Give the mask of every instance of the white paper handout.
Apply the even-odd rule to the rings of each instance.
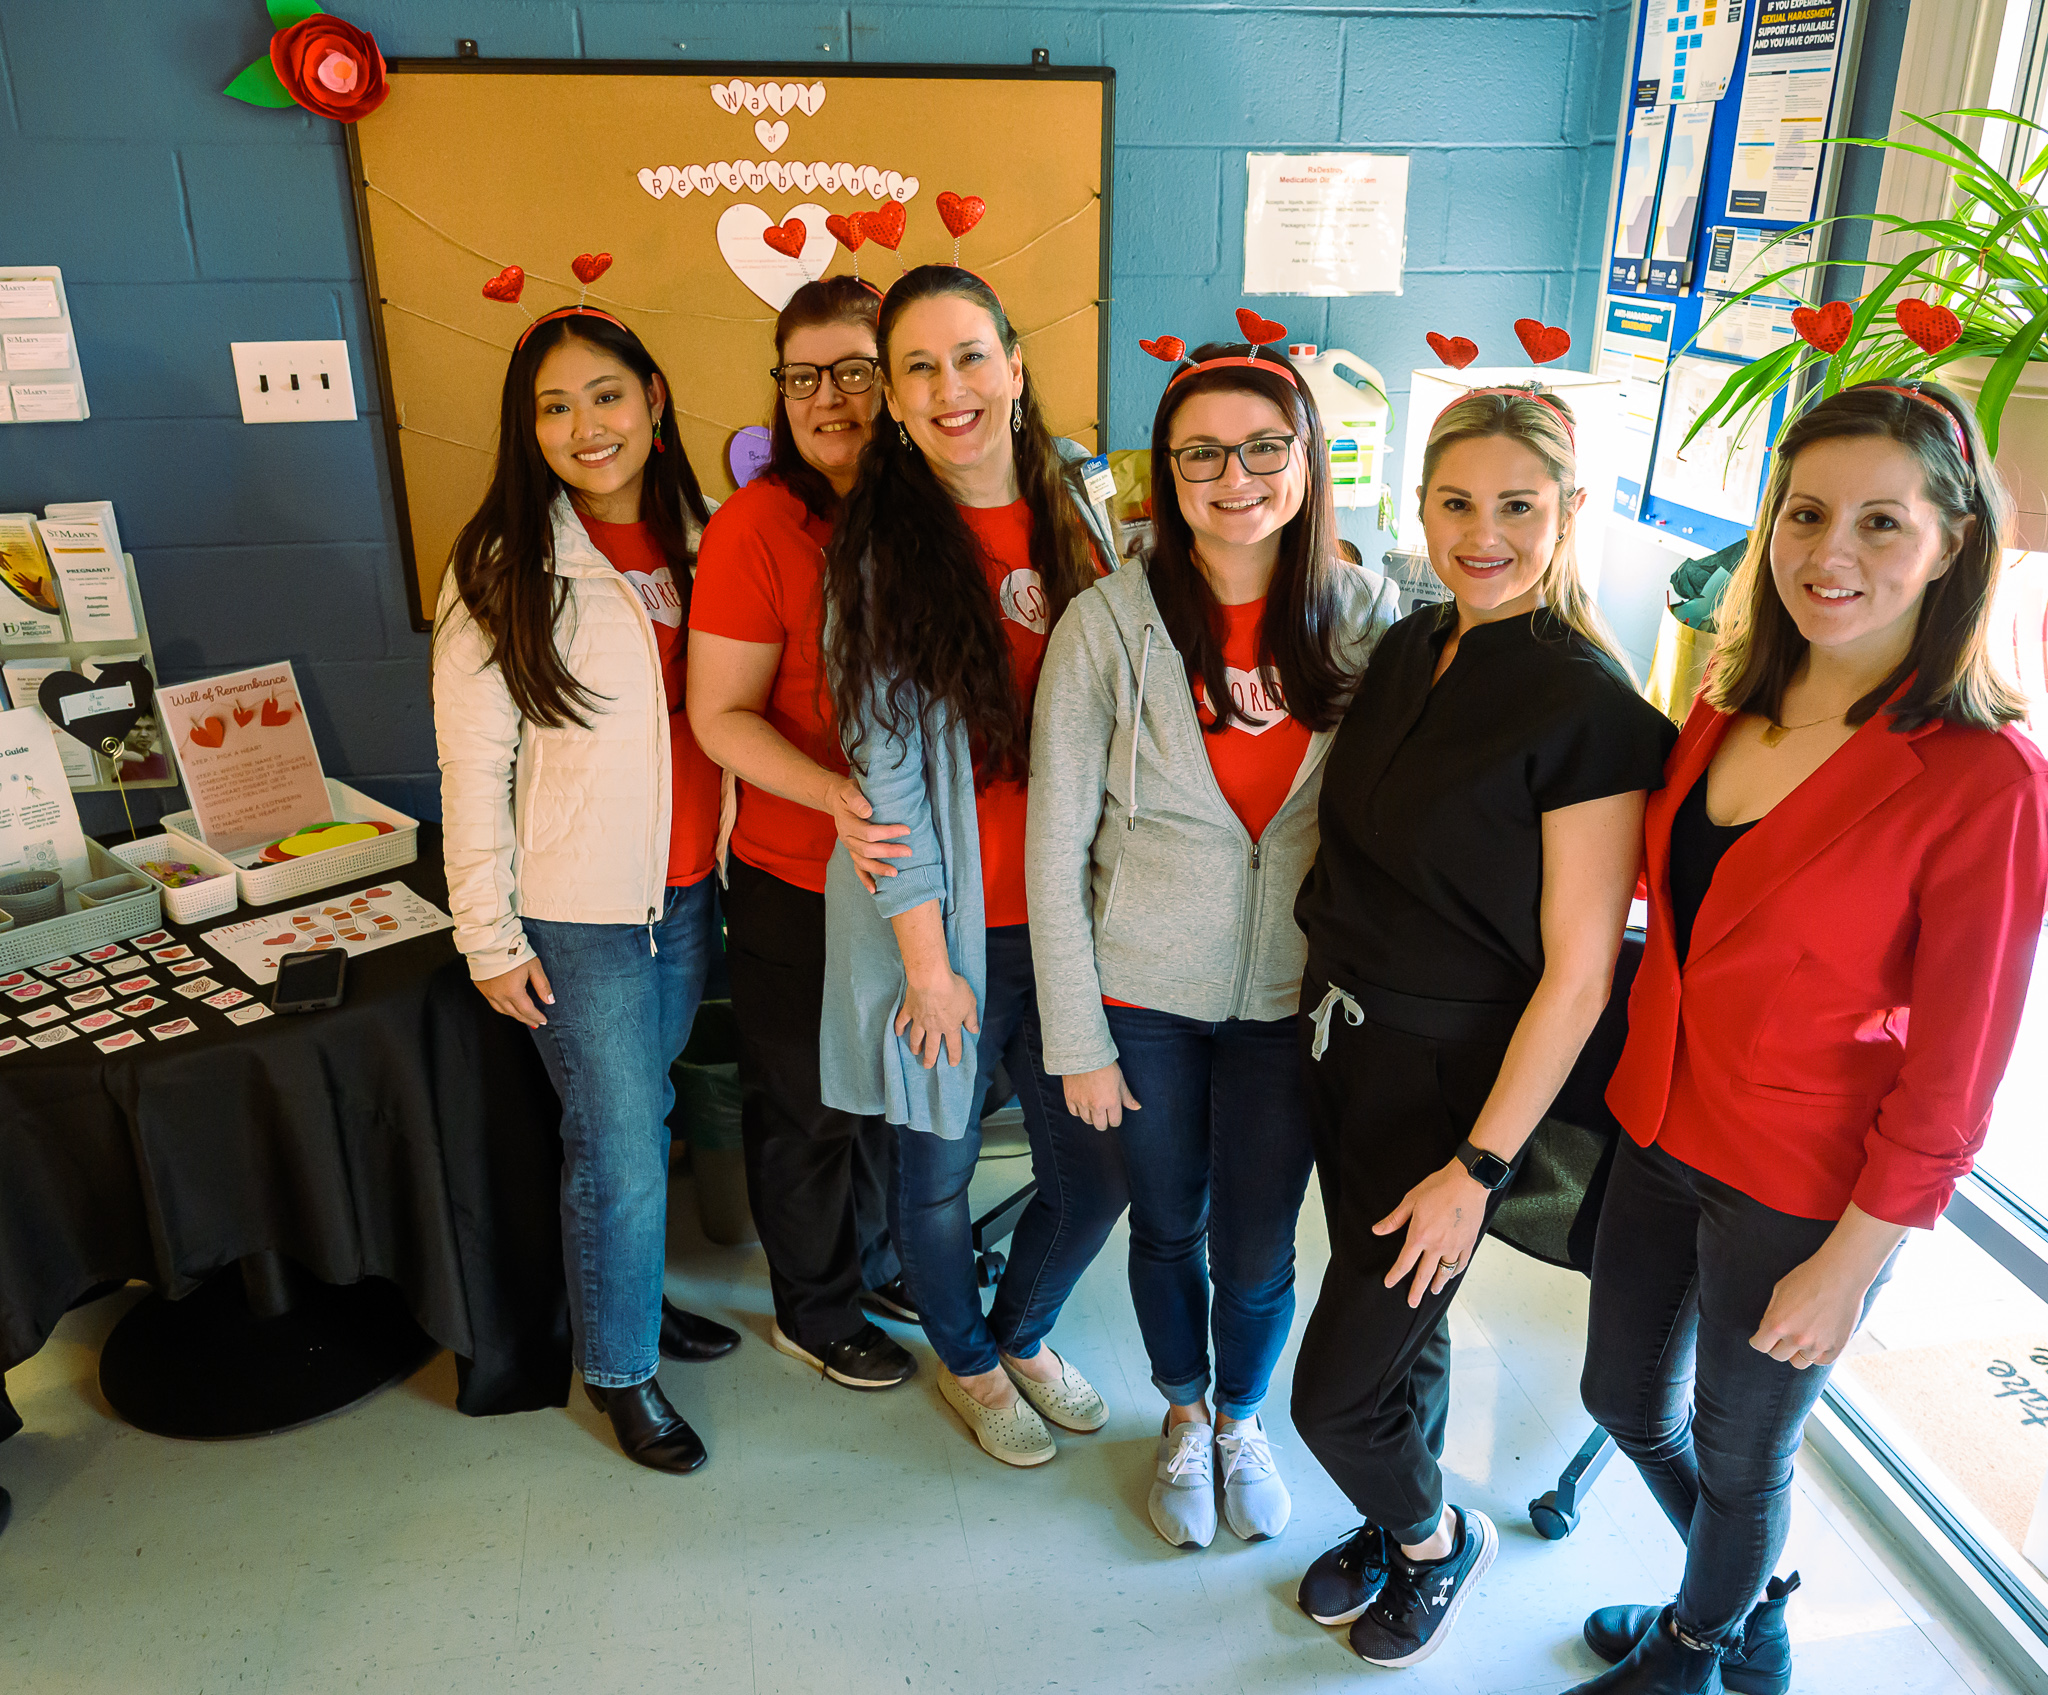
[[[1674,306],[1664,302],[1623,297],[1607,300],[1596,373],[1620,382],[1616,458],[1615,511],[1630,518],[1639,516],[1650,466],[1673,331]]]
[[[1635,107],[1628,140],[1627,157],[1619,198],[1618,215],[1609,280],[1611,288],[1635,290],[1641,283],[1652,236],[1652,223],[1672,110],[1669,106]]]
[[[1695,239],[1700,223],[1700,204],[1716,104],[1707,100],[1674,106],[1666,161],[1655,220],[1655,230],[1647,277],[1653,288],[1677,293],[1691,280]]]
[[[347,894],[317,898],[294,910],[224,926],[202,933],[208,951],[225,959],[256,984],[274,983],[280,960],[289,953],[338,948],[350,954],[361,954],[453,927],[452,919],[400,882],[379,883]]]
[[[68,888],[88,879],[88,856],[76,808],[49,723],[38,710],[0,711],[0,875],[29,871],[58,871]]]
[[[1650,0],[1645,21],[1640,77],[1657,81],[1657,100],[1663,104],[1720,100],[1729,87],[1743,32],[1745,0]]]
[[[90,415],[61,270],[54,266],[0,267],[0,424],[81,421]]]
[[[73,641],[134,640],[138,632],[117,533],[111,524],[111,514],[66,515],[55,509],[37,524],[60,589]]]
[[[1687,432],[1737,368],[1729,363],[1682,355],[1673,361],[1665,384],[1663,410],[1649,492],[1657,498],[1747,527],[1755,521],[1768,438],[1767,420],[1753,416],[1739,437],[1728,420],[1709,426],[1680,451]]]
[[[177,752],[200,832],[209,846],[226,855],[276,840],[328,818],[332,806],[291,664],[284,663],[156,689],[156,701],[165,739]]]
[[[1737,123],[1736,142],[1725,209],[1727,215],[1792,223],[1803,222],[1813,215],[1828,116],[1833,99],[1844,0],[1756,0],[1751,46]]]
[[[1343,152],[1316,154],[1248,153],[1243,286],[1247,295],[1288,294],[1323,296],[1402,292],[1405,255],[1405,207],[1409,165],[1407,156]]]

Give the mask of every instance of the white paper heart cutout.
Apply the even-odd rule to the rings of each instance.
[[[805,86],[793,82],[781,84],[778,89],[782,104],[776,108],[779,114],[785,114],[793,111],[807,115],[809,110],[805,103]]]
[[[765,167],[753,161],[740,161],[738,167],[741,172],[743,182],[750,192],[758,192],[766,185],[768,180]]]
[[[820,161],[813,164],[812,170],[816,186],[821,190],[828,193],[837,193],[840,187],[839,167],[835,164]]]
[[[791,185],[791,172],[788,166],[780,162],[770,161],[763,164],[763,170],[770,185],[780,192],[787,192]]]
[[[817,180],[816,168],[812,165],[800,163],[792,163],[786,167],[790,183],[802,192],[808,193],[814,190]]]
[[[636,179],[645,192],[657,200],[665,196],[668,191],[668,185],[652,168],[641,168],[636,174]]]
[[[746,83],[743,101],[746,111],[751,115],[757,115],[765,109],[767,103],[765,95],[760,87]]]
[[[762,91],[769,109],[780,116],[789,109],[787,91],[791,85],[765,84]]]
[[[718,185],[718,176],[712,167],[697,165],[685,168],[684,176],[690,186],[707,195],[711,194]]]
[[[736,115],[739,109],[744,85],[735,80],[726,84],[714,86],[710,91],[715,103],[726,113]]]
[[[891,189],[892,198],[907,204],[917,193],[920,185],[919,179],[913,176],[901,179],[900,186]]]
[[[659,179],[665,172],[669,186],[669,192],[679,199],[686,197],[692,192],[693,184],[686,178],[682,169],[674,166],[664,166],[657,174]]]
[[[744,186],[745,180],[744,170],[741,165],[723,161],[714,164],[712,168],[721,183],[730,191],[737,192]]]
[[[809,104],[802,104],[800,108],[806,116],[815,115],[825,102],[826,96],[826,86],[821,82],[814,82],[804,92]]]
[[[904,180],[900,172],[892,170],[885,173],[884,180],[885,194],[890,198],[900,199],[899,191],[902,186]]]
[[[755,133],[762,146],[772,153],[779,150],[789,135],[789,124],[779,119],[771,123],[764,118],[755,123]]]
[[[721,255],[743,285],[778,313],[801,285],[822,275],[836,248],[836,240],[825,227],[828,212],[824,207],[808,201],[786,210],[777,221],[756,203],[744,202],[729,206],[719,219],[716,234]],[[764,232],[778,222],[786,225],[790,219],[802,220],[807,235],[800,256],[793,258],[770,248],[762,238]]]
[[[850,193],[858,192],[860,179],[860,167],[856,164],[840,161],[833,168],[837,173],[839,190]]]
[[[861,167],[859,175],[860,186],[871,198],[879,200],[885,197],[886,191],[885,180],[880,170],[869,165]]]

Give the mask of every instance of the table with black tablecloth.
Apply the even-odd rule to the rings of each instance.
[[[192,1012],[198,1033],[102,1055],[89,1039],[0,1058],[0,1373],[34,1355],[69,1306],[96,1286],[139,1278],[174,1299],[244,1256],[277,1252],[329,1285],[377,1276],[396,1286],[420,1327],[459,1357],[459,1409],[479,1415],[565,1404],[570,1370],[557,1195],[561,1159],[555,1097],[527,1031],[487,1008],[445,930],[350,958],[344,1005],[234,1027],[220,1013],[179,1000],[134,1027]],[[446,910],[439,829],[422,825],[416,863],[333,885],[329,895],[396,880]],[[270,997],[199,940],[202,931],[314,900],[313,895],[169,929],[212,962],[219,982]],[[0,1438],[20,1427],[0,1385]]]

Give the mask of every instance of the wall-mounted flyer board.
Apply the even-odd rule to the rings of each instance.
[[[911,265],[955,261],[991,283],[1016,329],[1054,430],[1100,450],[1107,400],[1114,71],[1100,68],[774,65],[460,60],[393,60],[387,102],[347,130],[408,595],[415,627],[428,627],[449,550],[489,482],[507,357],[529,318],[585,300],[630,324],[671,379],[683,443],[707,495],[730,493],[748,444],[772,418],[773,318],[805,280],[853,272],[884,290]],[[608,138],[596,151],[561,139],[587,120]]]
[[[1793,307],[1822,294],[1827,231],[1787,234],[1833,214],[1842,148],[1826,143],[1847,133],[1865,0],[1635,0],[1627,85],[1610,204],[1607,268],[1595,368],[1624,382],[1625,458],[1616,481],[1616,513],[1667,533],[1696,552],[1711,552],[1738,540],[1752,524],[1769,462],[1767,447],[1784,416],[1783,397],[1744,430],[1712,429],[1679,448],[1692,421],[1734,368],[1789,343]],[[1755,281],[1797,266],[1775,297],[1716,314],[1725,297]]]

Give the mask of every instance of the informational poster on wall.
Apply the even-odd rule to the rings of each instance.
[[[1739,433],[1732,421],[1724,420],[1707,427],[1681,448],[1689,431],[1737,367],[1726,362],[1683,355],[1672,361],[1664,387],[1663,409],[1651,477],[1651,492],[1659,499],[1746,527],[1755,521],[1768,440],[1766,420],[1755,415]]]
[[[1740,301],[1708,299],[1695,343],[1701,351],[1722,353],[1748,362],[1788,346],[1795,337],[1790,314],[1820,282],[1812,266],[1812,231],[1773,232],[1719,225],[1710,231],[1699,281],[1710,294],[1733,295],[1762,284],[1765,291]]]
[[[1647,272],[1649,287],[1675,294],[1690,282],[1694,265],[1695,244],[1701,221],[1701,194],[1707,164],[1712,125],[1718,108],[1712,100],[1673,105],[1667,154],[1655,217],[1655,232]]]
[[[327,817],[332,805],[290,662],[161,688],[155,693],[165,735],[179,756],[199,829],[207,845],[226,856],[265,844]]]
[[[1247,295],[1282,294],[1325,296],[1402,292],[1405,255],[1405,208],[1410,160],[1405,156],[1345,152],[1318,154],[1248,154],[1243,287]]]
[[[1648,0],[1640,76],[1657,83],[1657,99],[1665,104],[1720,100],[1730,85],[1743,34],[1745,0]]]
[[[0,423],[81,422],[90,415],[61,268],[54,266],[0,266]]]
[[[1813,215],[1839,58],[1845,0],[1754,0],[1753,29],[1737,123],[1736,142],[1725,208],[1726,215],[1790,223],[1806,222]]]
[[[1639,517],[1650,469],[1673,333],[1674,306],[1656,300],[1607,299],[1597,374],[1619,381],[1615,454],[1616,480],[1614,510],[1627,518]]]
[[[1653,233],[1653,222],[1672,108],[1667,105],[1651,106],[1639,105],[1634,109],[1618,205],[1618,216],[1609,280],[1610,289],[1636,291],[1642,286]]]

